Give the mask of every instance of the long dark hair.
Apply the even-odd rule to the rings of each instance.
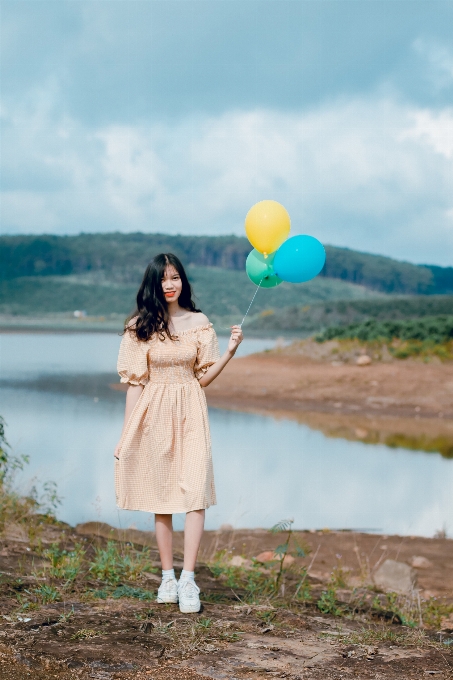
[[[182,289],[178,301],[180,306],[192,312],[201,312],[196,307],[192,299],[193,294],[192,289],[183,266],[178,257],[170,253],[156,255],[147,266],[136,299],[137,305],[136,309],[129,319],[137,317],[133,323],[127,325],[128,330],[135,332],[138,340],[147,341],[155,334],[163,341],[166,336],[171,339],[175,339],[168,328],[169,320],[168,307],[163,293],[162,282],[167,266],[173,266],[181,277]]]

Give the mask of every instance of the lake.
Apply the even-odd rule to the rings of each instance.
[[[296,528],[362,529],[368,531],[431,536],[440,529],[453,530],[453,462],[438,455],[330,438],[295,421],[210,408],[210,416],[218,505],[207,510],[206,527],[212,530],[227,522],[237,528],[269,527],[281,519],[294,518]],[[153,529],[152,514],[118,510],[115,505],[113,482],[113,450],[121,431],[124,408],[124,393],[111,390],[108,384],[116,381],[115,368],[120,338],[113,334],[11,334],[0,335],[0,413],[5,418],[7,437],[15,454],[29,455],[30,463],[17,481],[24,492],[35,480],[54,480],[63,499],[57,517],[71,524],[97,519],[116,526]],[[240,350],[241,355],[275,346],[275,340],[244,340]],[[175,528],[183,528],[183,515],[175,517]],[[226,346],[227,338],[220,338],[221,350]]]

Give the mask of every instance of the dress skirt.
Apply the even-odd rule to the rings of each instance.
[[[115,460],[115,481],[117,504],[121,509],[140,510],[161,514],[183,513],[206,508],[216,503],[214,479],[211,452],[211,442],[206,399],[198,380],[219,357],[218,341],[211,323],[178,333],[177,340],[153,338],[146,342],[137,340],[135,334],[128,330],[123,337],[118,358],[118,371],[122,381],[134,385],[143,384],[144,388],[125,427],[120,441],[119,460]]]

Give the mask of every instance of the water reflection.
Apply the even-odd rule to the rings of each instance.
[[[237,527],[269,526],[282,518],[293,517],[297,528],[360,528],[391,533],[430,535],[440,529],[453,530],[453,510],[451,497],[453,462],[438,456],[338,438],[332,439],[302,423],[257,415],[211,409],[210,413],[218,504],[207,512],[208,529],[228,522]],[[152,515],[116,510],[113,486],[113,450],[121,430],[124,408],[124,394],[111,390],[107,384],[118,379],[114,371],[120,338],[115,335],[91,334],[14,334],[0,335],[0,414],[6,418],[8,438],[15,452],[29,455],[31,462],[20,482],[25,492],[32,477],[57,481],[59,492],[64,498],[58,517],[72,524],[97,519],[119,526],[135,525],[142,529],[153,528]],[[242,354],[273,347],[276,340],[247,340],[241,347]],[[182,517],[176,517],[175,526],[182,528]],[[221,338],[222,349],[228,340]]]
[[[255,415],[210,409],[218,504],[207,512],[207,528],[216,528],[226,522],[238,527],[269,526],[281,518],[293,517],[298,528],[361,528],[392,533],[430,535],[442,527],[453,528],[451,492],[453,477],[453,463],[440,457],[337,439],[331,439],[298,423]],[[9,438],[16,452],[30,454],[31,461],[26,477],[55,480],[64,499],[59,517],[72,524],[97,519],[119,526],[153,527],[153,519],[151,515],[116,510],[113,491],[113,448],[120,433],[124,400],[96,401],[87,397],[36,392],[32,390],[4,388],[1,392],[3,412],[8,423]],[[182,528],[182,517],[177,517],[175,525]]]

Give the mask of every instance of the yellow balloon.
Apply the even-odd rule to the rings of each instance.
[[[245,229],[247,237],[253,247],[267,257],[267,255],[276,251],[289,235],[290,229],[290,216],[282,204],[272,200],[265,200],[255,204],[249,211],[246,217],[245,224]]]

